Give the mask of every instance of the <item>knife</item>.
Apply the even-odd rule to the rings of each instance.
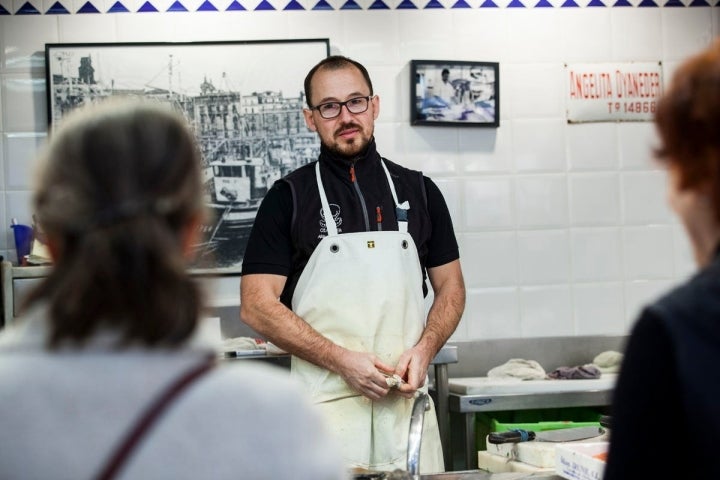
[[[495,444],[521,442],[527,441],[560,442],[577,441],[602,435],[606,432],[602,427],[596,426],[591,426],[587,427],[578,427],[537,432],[521,429],[515,429],[503,432],[493,432],[488,435],[488,442]]]

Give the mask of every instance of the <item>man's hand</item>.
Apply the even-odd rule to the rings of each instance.
[[[407,398],[412,398],[417,389],[423,386],[425,382],[429,365],[432,359],[431,353],[424,350],[420,347],[416,346],[404,352],[400,357],[394,373],[398,375],[406,381],[397,388],[397,394]]]
[[[338,373],[345,380],[349,386],[364,396],[372,400],[378,400],[386,396],[390,390],[386,378],[386,374],[391,374],[395,371],[393,367],[382,362],[373,354],[347,350],[342,356],[342,364],[338,365]]]

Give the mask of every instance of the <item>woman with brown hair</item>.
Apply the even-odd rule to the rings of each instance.
[[[29,297],[23,317],[0,333],[0,478],[105,479],[109,478],[178,479],[283,478],[334,479],[346,474],[320,419],[300,389],[284,373],[256,364],[215,365],[215,351],[198,333],[203,303],[198,287],[185,270],[204,211],[200,153],[184,119],[167,108],[145,103],[109,103],[71,113],[54,133],[44,153],[33,207],[46,234],[54,265],[50,274]]]
[[[686,230],[699,271],[685,283],[645,308],[634,326],[629,340],[613,400],[610,450],[604,478],[608,480],[649,478],[702,479],[720,478],[720,464],[716,460],[717,433],[720,429],[720,337],[720,40],[716,40],[709,48],[685,61],[675,72],[671,84],[660,101],[656,115],[656,122],[661,144],[655,155],[668,173],[668,200]]]

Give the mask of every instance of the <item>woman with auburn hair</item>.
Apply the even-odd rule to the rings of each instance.
[[[688,281],[645,308],[634,326],[628,343],[613,399],[610,447],[604,480],[652,478],[697,479],[720,478],[720,464],[716,460],[716,432],[720,431],[720,342],[720,38],[708,48],[685,61],[675,72],[670,86],[661,98],[655,119],[661,143],[656,152],[657,159],[668,173],[668,202],[680,219],[689,238],[698,270]]]
[[[285,374],[269,366],[239,362],[215,366],[216,351],[198,332],[203,305],[201,291],[185,270],[204,210],[200,152],[183,117],[157,104],[109,102],[71,113],[53,134],[44,153],[33,207],[45,232],[54,262],[50,275],[29,295],[22,317],[0,333],[0,478],[15,479],[200,479],[275,478],[316,480],[344,478],[346,472],[320,419],[298,385]]]

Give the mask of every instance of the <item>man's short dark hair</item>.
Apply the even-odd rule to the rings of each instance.
[[[371,79],[367,70],[363,65],[356,61],[344,56],[334,55],[335,56],[330,56],[322,60],[311,69],[307,75],[304,82],[304,88],[307,105],[312,108],[313,106],[311,102],[311,81],[316,72],[321,69],[334,70],[338,70],[349,66],[353,66],[359,70],[363,76],[370,90],[369,94],[373,96],[373,88]]]

